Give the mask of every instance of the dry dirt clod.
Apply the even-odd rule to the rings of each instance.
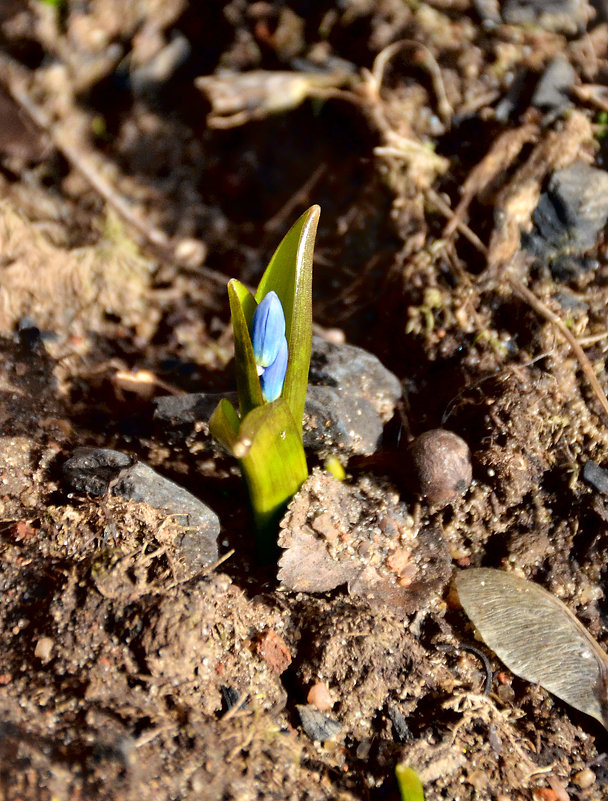
[[[292,660],[289,649],[282,637],[272,629],[268,629],[260,634],[256,641],[255,646],[256,653],[264,660],[270,669],[278,675],[282,674],[289,666]]]
[[[447,503],[467,490],[472,480],[472,469],[470,449],[465,441],[455,433],[442,429],[433,429],[423,433],[415,439],[410,449],[413,472],[412,476],[415,490],[431,503]]]

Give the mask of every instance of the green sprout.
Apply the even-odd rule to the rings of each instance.
[[[402,763],[396,765],[395,772],[402,801],[424,801],[424,792],[422,783],[418,775],[414,769]]]
[[[221,400],[209,421],[211,433],[238,461],[247,487],[262,555],[269,556],[274,549],[277,524],[288,503],[309,475],[302,440],[302,426],[312,343],[312,269],[314,242],[320,211],[319,206],[314,206],[302,215],[286,235],[275,252],[254,295],[237,279],[228,282],[228,291],[235,344],[236,379],[239,411],[225,398]]]

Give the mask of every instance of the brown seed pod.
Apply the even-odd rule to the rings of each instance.
[[[489,568],[474,568],[458,573],[455,581],[458,595],[464,609],[483,640],[514,674],[526,680],[540,685],[576,709],[593,717],[608,730],[608,656],[591,636],[566,605],[539,585],[503,571]]]
[[[452,432],[442,429],[433,429],[423,433],[415,439],[410,448],[413,470],[413,489],[432,503],[445,503],[466,491],[472,481],[472,467],[469,447],[462,438]]]

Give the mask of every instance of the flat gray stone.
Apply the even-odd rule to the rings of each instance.
[[[305,448],[317,452],[321,457],[329,455],[371,455],[379,447],[384,423],[392,417],[396,402],[401,394],[401,385],[397,377],[384,367],[376,357],[362,349],[351,345],[335,345],[315,336],[314,341],[304,419],[303,438]],[[229,399],[237,407],[236,393],[209,394],[197,393],[186,395],[161,397],[155,400],[154,420],[162,427],[164,436],[170,441],[186,436],[197,423],[205,425],[222,397]]]
[[[66,482],[73,491],[101,497],[107,493],[125,500],[146,504],[175,518],[176,525],[169,527],[163,535],[159,535],[176,555],[181,577],[190,577],[218,560],[217,538],[220,531],[219,518],[209,507],[186,490],[168,479],[163,477],[142,462],[134,461],[126,454],[108,449],[79,448],[63,465],[63,473]]]
[[[317,336],[314,336],[309,376],[309,383],[314,386],[327,386],[334,387],[346,393],[365,399],[376,411],[385,423],[392,417],[396,403],[401,395],[402,389],[398,378],[383,365],[377,357],[361,348],[352,345],[330,343]]]
[[[600,233],[608,220],[608,172],[590,166],[579,161],[553,174],[546,191],[542,193],[533,216],[534,228],[531,234],[523,237],[524,247],[536,256],[545,261],[553,261],[581,255],[595,247]]]

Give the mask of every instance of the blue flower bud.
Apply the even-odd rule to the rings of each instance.
[[[256,309],[251,323],[251,336],[255,360],[257,364],[264,368],[268,367],[274,363],[282,346],[285,336],[286,326],[284,313],[278,296],[275,291],[270,291],[263,299]]]
[[[282,391],[286,373],[288,358],[288,344],[285,336],[283,335],[276,358],[269,366],[263,369],[260,379],[262,394],[265,401],[271,402],[280,397]]]

